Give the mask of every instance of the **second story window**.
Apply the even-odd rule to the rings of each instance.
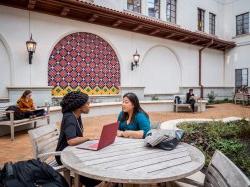
[[[166,3],[166,20],[169,22],[176,23],[176,0],[167,0]]]
[[[213,35],[215,35],[215,21],[216,15],[212,13],[209,13],[209,33]]]
[[[135,12],[141,13],[141,0],[127,0],[127,9]]]
[[[147,0],[148,11],[148,15],[152,17],[159,18],[160,18],[160,0]]]
[[[236,35],[246,34],[249,33],[249,13],[250,12],[246,13],[236,16]]]
[[[198,8],[198,30],[204,32],[204,24],[205,10]]]

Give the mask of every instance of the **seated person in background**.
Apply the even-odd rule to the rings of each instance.
[[[149,117],[147,113],[142,109],[139,103],[138,97],[133,93],[128,93],[123,96],[122,109],[122,113],[121,111],[118,117],[119,127],[118,133],[117,131],[117,136],[122,137],[130,138],[134,138],[141,139],[146,137],[147,132],[151,129]]]
[[[186,95],[186,103],[190,104],[191,106],[192,111],[194,112],[195,108],[195,103],[196,101],[195,96],[193,92],[193,89],[189,89],[189,91]]]
[[[36,109],[33,101],[31,97],[32,97],[32,91],[30,90],[25,90],[21,97],[17,102],[17,104],[20,110],[25,114],[25,118],[31,117],[42,116],[44,115],[45,111],[44,109]]]

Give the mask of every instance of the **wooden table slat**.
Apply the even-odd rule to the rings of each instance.
[[[143,167],[150,166],[150,167],[156,164],[167,162],[172,160],[189,156],[189,153],[185,151],[183,152],[178,153],[180,154],[175,154],[167,155],[167,156],[162,154],[162,155],[156,158],[153,158],[149,160],[145,161],[146,160],[141,160],[134,163],[131,163],[125,164],[121,162],[120,166],[110,167],[108,168],[117,169],[123,169],[127,171],[130,170]],[[146,172],[147,172],[147,170],[143,170]]]
[[[143,166],[138,168],[132,169],[130,169],[131,171],[136,172],[145,172],[149,173],[157,171],[171,167],[178,165],[180,165],[184,163],[191,162],[191,160],[190,156],[186,156],[184,157],[183,157],[171,160],[168,161],[163,163],[164,162],[159,162],[155,164],[151,165]],[[128,169],[127,171],[129,171]]]
[[[101,167],[106,168],[118,166],[122,164],[133,163],[138,162],[138,157],[132,157],[121,160],[118,156],[118,158],[112,160],[112,162],[106,160],[102,162],[96,163],[90,161],[84,162],[84,165],[87,166],[91,165],[93,166],[98,165],[98,167]],[[142,160],[146,162],[148,160],[160,157],[163,154],[162,151],[156,152],[156,151],[152,153],[151,152],[151,157],[149,157],[143,153],[141,153],[140,158],[140,160]],[[181,152],[186,151],[186,148],[182,148],[180,149],[174,150],[168,153],[171,154],[176,154]],[[164,155],[165,157],[165,154]]]

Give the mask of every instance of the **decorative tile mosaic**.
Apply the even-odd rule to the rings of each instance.
[[[98,36],[94,34],[82,32],[78,32],[69,35],[65,37],[57,43],[52,52],[49,59],[48,68],[48,82],[49,86],[53,86],[52,95],[55,96],[62,96],[71,91],[81,91],[86,93],[90,95],[117,94],[119,93],[120,81],[120,67],[118,59],[116,54],[112,47],[105,40]]]

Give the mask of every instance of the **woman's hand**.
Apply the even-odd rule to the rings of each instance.
[[[119,137],[123,137],[123,131],[118,130],[117,133],[118,138]]]
[[[68,140],[67,141],[68,145],[73,146],[83,143],[90,140],[88,139],[90,138],[82,137],[75,137],[75,138]]]

